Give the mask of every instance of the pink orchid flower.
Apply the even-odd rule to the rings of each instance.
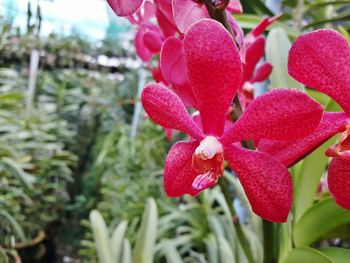
[[[336,202],[344,208],[350,210],[350,110],[350,48],[347,40],[334,30],[324,29],[302,35],[295,41],[290,51],[288,68],[290,75],[300,82],[310,87],[325,93],[333,99],[341,106],[345,113],[334,112],[326,113],[319,127],[310,135],[297,141],[283,142],[262,140],[259,145],[259,150],[266,152],[275,157],[288,167],[293,165],[337,133],[342,133],[339,143],[327,150],[326,155],[334,158],[331,161],[328,172],[328,181],[329,189]]]
[[[185,33],[190,26],[194,23],[204,18],[210,18],[209,14],[203,0],[173,0],[173,9],[174,19],[176,24],[178,28],[181,33]],[[239,0],[231,0],[228,6],[227,5],[227,10],[233,12],[238,13],[242,13],[242,7]],[[222,1],[216,1],[221,3]]]
[[[196,195],[201,191],[216,184],[217,180],[223,174],[224,160],[227,160],[231,168],[235,171],[243,186],[254,212],[267,220],[278,222],[285,222],[291,206],[293,193],[291,176],[286,168],[274,158],[265,153],[252,150],[248,150],[234,144],[242,140],[251,139],[272,139],[287,140],[291,138],[299,138],[307,135],[317,127],[323,115],[323,109],[321,105],[302,92],[288,89],[275,90],[259,97],[252,102],[238,121],[233,124],[231,128],[224,131],[225,122],[227,118],[230,105],[235,94],[242,81],[242,65],[239,52],[232,37],[219,22],[209,19],[203,19],[190,27],[184,38],[183,47],[186,64],[188,70],[189,82],[194,92],[201,120],[201,127],[197,125],[187,111],[185,106],[181,100],[174,92],[160,84],[149,84],[144,90],[141,97],[143,106],[149,117],[162,126],[168,128],[176,129],[187,133],[192,139],[188,142],[178,142],[171,148],[165,161],[164,180],[165,191],[171,197],[177,197],[185,194]]]
[[[142,7],[143,0],[131,0],[133,1],[127,0],[107,0],[108,3],[113,10],[117,15],[118,16],[128,16],[133,14],[140,9],[141,5]]]

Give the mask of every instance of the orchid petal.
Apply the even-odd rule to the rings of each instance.
[[[237,89],[241,83],[242,77],[242,66],[239,53],[232,37],[220,23],[216,21],[208,19],[204,19],[191,26],[184,38],[184,51],[189,77],[189,82],[193,89],[196,98],[198,109],[200,113],[205,134],[212,135],[221,136],[223,131],[229,107],[235,94]]]
[[[203,134],[199,128],[188,113],[184,105],[178,96],[172,91],[160,84],[148,84],[144,89],[141,96],[142,104],[145,110],[152,120],[166,128],[176,129],[184,132],[188,134],[198,140],[200,140],[203,138]]]
[[[143,38],[145,46],[153,53],[158,53],[161,49],[163,43],[163,39],[159,31],[155,31],[151,30],[144,34]]]
[[[322,118],[324,110],[320,104],[311,98],[306,93],[292,89],[276,89],[258,97],[250,103],[244,113],[235,124],[232,129],[225,133],[221,139],[222,143],[231,143],[239,140],[250,139],[263,139],[286,140],[291,140],[301,138],[308,135],[317,128]]]
[[[263,82],[264,81],[268,78],[271,73],[273,69],[273,67],[270,63],[266,62],[262,64],[257,68],[255,73],[253,77],[250,81],[253,83],[259,82]]]
[[[227,5],[227,10],[235,13],[242,13],[243,11],[242,4],[241,6],[240,0],[231,0],[228,6]]]
[[[173,145],[168,154],[166,159],[164,173],[164,187],[166,192],[168,196],[173,197],[177,197],[185,194],[189,194],[193,196],[197,195],[200,191],[196,190],[192,188],[192,184],[195,179],[198,175],[192,166],[192,156],[196,148],[199,144],[196,140],[191,142],[178,142],[174,145]]]
[[[181,98],[181,99],[184,104],[187,108],[196,108],[197,106],[196,100],[191,86],[187,83],[183,84],[185,85],[173,85],[169,87]]]
[[[337,133],[342,132],[346,129],[346,126],[349,122],[348,116],[343,113],[328,113],[326,112],[321,122],[321,123],[311,135],[295,141],[285,141],[263,140],[260,141],[258,146],[259,150],[267,153],[282,162],[286,167],[290,167],[299,161],[317,148]]]
[[[347,40],[335,31],[327,29],[323,29],[302,35],[295,41],[290,50],[288,68],[289,74],[298,81],[310,87],[325,93],[335,100],[345,111],[350,112],[350,48]]]
[[[173,9],[174,19],[176,24],[178,28],[181,33],[185,33],[191,25],[200,20],[204,18],[209,18],[209,15],[207,10],[204,4],[195,3],[194,1],[190,0],[173,0]]]
[[[350,210],[350,161],[337,157],[331,161],[328,173],[328,183],[329,189],[336,203],[345,209]]]
[[[164,36],[167,37],[174,36],[177,31],[177,30],[176,26],[172,23],[172,20],[170,20],[158,9],[156,9],[156,16],[158,24]]]
[[[156,9],[152,1],[148,0],[147,0],[144,2],[143,15],[143,22],[147,22],[148,21],[154,17],[155,17],[156,11]]]
[[[188,75],[186,67],[183,49],[183,45],[182,40],[178,39],[174,37],[169,37],[164,43],[162,47],[160,58],[160,64],[163,75],[165,80],[174,85],[185,85],[188,81]]]
[[[248,150],[241,147],[231,145],[225,147],[224,152],[225,158],[228,162],[230,166],[236,173],[242,185],[254,212],[255,213],[265,219],[274,222],[286,222],[292,203],[293,193],[291,176],[286,168],[276,160],[268,155],[257,151]]]
[[[175,25],[175,23],[173,17],[173,11],[172,0],[154,0],[154,4],[156,5],[158,9],[168,20],[170,22],[174,25]]]
[[[245,60],[244,71],[244,81],[249,81],[252,77],[256,66],[260,60],[263,56],[265,51],[265,39],[261,37],[259,37],[252,43],[246,48]]]
[[[349,161],[350,161],[350,141],[349,130],[346,130],[345,132],[341,134],[338,144],[337,144],[333,146],[328,149],[327,150],[325,154],[330,157],[340,157]]]
[[[137,55],[145,62],[147,62],[152,58],[153,54],[145,45],[144,39],[144,35],[147,33],[147,29],[146,28],[141,26],[138,30],[135,37],[135,46]]]
[[[275,16],[270,18],[271,17],[267,17],[262,20],[249,34],[251,34],[255,37],[257,37],[262,34],[264,33],[269,26],[275,22],[280,18],[282,14],[279,14]]]
[[[135,0],[131,1],[123,0],[107,0],[108,3],[112,9],[117,15],[118,16],[127,16],[132,14],[136,12],[141,6],[143,2],[143,0]]]

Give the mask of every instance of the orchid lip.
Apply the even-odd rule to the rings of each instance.
[[[196,156],[201,159],[204,160],[212,159],[216,154],[224,152],[223,151],[223,147],[216,137],[212,136],[206,136],[200,143],[200,145],[196,148],[195,153]]]

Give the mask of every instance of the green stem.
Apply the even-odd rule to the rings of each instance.
[[[264,254],[264,258],[263,263],[277,263],[277,259],[275,255],[277,255],[275,248],[277,247],[276,240],[275,231],[275,227],[274,223],[271,222],[263,219],[262,221],[263,227],[263,240]]]
[[[224,195],[226,202],[227,203],[231,213],[233,220],[233,224],[238,238],[247,259],[249,263],[255,263],[249,244],[245,236],[241,225],[238,219],[235,211],[232,204],[232,199],[230,193],[229,194],[228,184],[227,180],[222,176],[219,181],[219,184]]]

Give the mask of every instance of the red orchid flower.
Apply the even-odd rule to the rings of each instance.
[[[113,10],[117,15],[118,16],[128,16],[133,14],[142,6],[143,0],[131,0],[133,1],[127,0],[107,0],[108,3]]]
[[[266,31],[267,27],[274,23],[281,15],[278,15],[271,18],[268,17],[263,19],[254,29],[245,36],[243,40],[243,44],[240,50],[241,56],[244,63],[244,72],[242,85],[239,90],[240,97],[243,108],[245,108],[254,98],[254,88],[253,84],[256,83],[265,81],[268,78],[272,71],[272,66],[269,62],[265,62],[258,66],[259,61],[263,58],[265,51],[265,38],[261,35]]]
[[[209,14],[203,0],[173,0],[173,9],[174,19],[176,24],[178,28],[181,33],[185,33],[190,26],[194,23],[204,18],[210,18]],[[238,13],[242,13],[242,7],[239,0],[230,0],[230,4],[226,7],[228,11]],[[217,1],[219,4],[225,1]],[[228,16],[231,17],[231,15]]]
[[[350,110],[350,48],[348,42],[340,34],[335,31],[327,29],[322,29],[300,36],[291,47],[288,67],[290,75],[300,82],[310,87],[325,93],[333,99],[341,106],[345,113],[326,113],[319,127],[310,135],[297,141],[289,142],[282,142],[262,140],[259,145],[259,150],[266,152],[275,157],[288,167],[293,165],[337,133],[342,133],[339,143],[327,150],[326,155],[335,158],[331,161],[328,173],[328,179],[329,189],[335,200],[342,207],[350,210]]]
[[[286,168],[275,159],[264,153],[252,150],[248,150],[233,144],[242,140],[263,138],[284,140],[306,136],[318,126],[323,114],[322,106],[302,92],[286,89],[275,90],[259,97],[252,102],[238,121],[229,129],[224,131],[225,122],[231,102],[242,80],[242,66],[239,52],[232,37],[219,22],[209,19],[203,19],[190,27],[184,38],[184,52],[186,64],[188,70],[189,82],[193,89],[200,115],[202,128],[197,125],[186,109],[180,98],[172,91],[159,84],[149,84],[144,90],[141,98],[143,106],[149,117],[159,124],[166,128],[176,129],[187,133],[192,139],[188,142],[178,142],[171,149],[166,158],[164,176],[165,192],[172,197],[177,197],[186,194],[196,195],[202,190],[214,185],[223,172],[225,159],[236,173],[244,188],[253,210],[258,215],[268,220],[278,222],[284,222],[287,218],[291,206],[293,193],[291,176]]]

